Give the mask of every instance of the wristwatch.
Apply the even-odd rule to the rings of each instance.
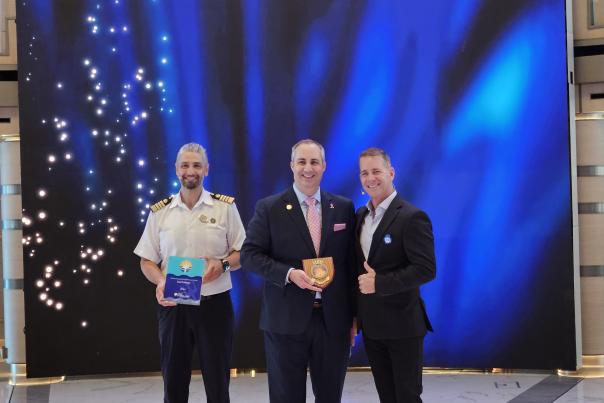
[[[229,272],[231,269],[231,267],[229,261],[227,259],[223,259],[221,260],[223,271],[223,273]]]

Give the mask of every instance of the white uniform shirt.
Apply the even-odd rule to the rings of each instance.
[[[369,213],[365,217],[362,225],[360,237],[360,243],[366,261],[369,254],[373,236],[386,211],[397,194],[397,191],[395,191],[379,204],[374,211],[370,200],[367,204],[367,208],[369,209]]]
[[[226,258],[232,251],[239,251],[245,238],[245,230],[235,204],[230,204],[212,198],[208,191],[204,189],[200,198],[193,208],[189,209],[180,197],[180,193],[175,196],[169,204],[157,211],[149,214],[145,228],[140,240],[134,251],[136,255],[154,262],[160,266],[165,276],[167,257],[173,256],[201,258],[206,257],[220,259]],[[230,275],[228,271],[212,282],[202,284],[201,294],[206,296],[224,292],[232,288]]]

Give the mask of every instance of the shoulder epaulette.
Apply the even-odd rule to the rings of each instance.
[[[230,196],[213,193],[211,193],[211,197],[214,199],[230,204],[233,204],[235,200],[235,198]]]
[[[169,204],[170,204],[171,200],[172,202],[173,196],[170,196],[170,197],[163,199],[158,202],[157,202],[150,206],[151,211],[154,213],[158,211]]]

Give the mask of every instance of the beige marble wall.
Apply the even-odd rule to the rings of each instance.
[[[581,277],[582,333],[583,355],[604,355],[604,118],[597,115],[579,115],[576,124],[578,179],[579,224]]]
[[[15,66],[17,63],[17,52],[16,29],[16,0],[0,0],[0,68],[4,65],[11,65]]]

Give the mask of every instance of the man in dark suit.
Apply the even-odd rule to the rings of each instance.
[[[259,200],[247,230],[247,237],[242,247],[241,258],[243,267],[263,277],[264,281],[260,326],[264,332],[270,401],[274,403],[304,403],[306,399],[306,372],[309,367],[316,403],[340,403],[352,337],[356,332],[356,323],[353,319],[354,290],[356,286],[356,273],[354,269],[354,208],[351,200],[320,190],[321,178],[326,168],[324,148],[314,140],[302,140],[293,146],[290,166],[294,177],[294,185],[281,193]],[[302,259],[332,256],[335,269],[333,280],[325,289],[318,288],[313,279],[304,273]]]
[[[370,148],[360,154],[360,179],[364,190],[372,199],[357,212],[356,239],[359,275],[358,321],[381,403],[421,402],[422,384],[423,339],[427,331],[432,329],[419,291],[419,286],[435,278],[436,270],[431,222],[425,213],[399,197],[393,186],[394,172],[389,156],[382,149]]]

